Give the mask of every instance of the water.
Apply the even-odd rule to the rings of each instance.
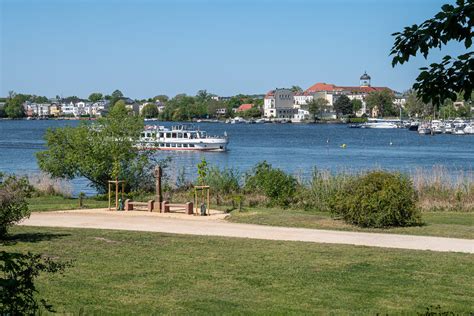
[[[230,138],[229,151],[224,153],[178,152],[156,152],[161,157],[171,156],[170,174],[176,176],[183,167],[188,177],[195,177],[196,166],[204,157],[210,164],[222,167],[232,167],[244,172],[264,160],[286,171],[304,176],[309,174],[314,167],[336,171],[346,170],[355,171],[363,169],[380,168],[410,172],[418,168],[430,169],[435,165],[443,165],[450,174],[462,172],[472,172],[474,168],[474,136],[469,135],[461,136],[448,135],[422,136],[404,129],[350,129],[345,125],[281,124],[242,124],[198,123],[199,128],[211,134],[221,135],[226,131]],[[48,127],[76,126],[78,121],[49,121],[0,121],[0,171],[23,174],[39,172],[34,153],[44,148],[43,135]],[[86,179],[75,179],[72,184],[75,193],[83,191],[89,194],[94,194]],[[341,148],[342,143],[347,145],[346,149]],[[173,123],[164,123],[166,127]]]

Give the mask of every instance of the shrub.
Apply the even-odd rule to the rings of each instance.
[[[8,233],[8,228],[25,217],[29,217],[30,213],[26,200],[26,199],[30,194],[32,189],[26,178],[18,178],[14,176],[9,176],[4,180],[0,177],[0,239],[4,237]]]
[[[269,200],[269,205],[276,205],[284,207],[288,206],[294,199],[297,188],[297,182],[295,178],[279,169],[274,168],[265,161],[256,165],[251,173],[246,175],[245,184],[245,191],[248,192],[264,194]]]
[[[216,198],[216,202],[219,206],[221,200],[223,196],[231,194],[240,191],[240,186],[239,181],[240,175],[238,171],[234,169],[230,168],[219,169],[218,167],[211,167],[207,170],[207,174],[205,175],[204,182],[211,187],[212,192]]]
[[[50,312],[54,312],[51,305],[47,304],[44,299],[39,300],[35,297],[38,292],[34,282],[41,272],[54,273],[63,271],[66,267],[72,265],[69,263],[63,263],[54,261],[49,258],[36,254],[9,253],[4,251],[0,251],[0,270],[3,274],[0,278],[0,315],[39,315],[41,306]]]
[[[421,215],[419,211],[416,207],[416,194],[411,181],[407,176],[401,174],[382,171],[374,171],[358,177],[348,183],[345,187],[334,194],[330,201],[331,211],[335,214],[342,217],[348,223],[363,227],[377,227],[408,226],[420,224]]]

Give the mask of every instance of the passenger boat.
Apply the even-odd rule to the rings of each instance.
[[[397,124],[387,121],[370,121],[365,123],[360,126],[362,128],[368,128],[385,129],[389,129],[398,128]]]
[[[197,129],[191,125],[177,125],[179,126],[174,126],[170,129],[162,126],[146,126],[144,131],[141,134],[137,147],[142,150],[155,150],[198,151],[206,151],[223,152],[227,150],[229,139],[225,132],[224,136],[210,136],[204,131]]]

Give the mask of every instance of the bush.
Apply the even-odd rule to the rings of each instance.
[[[205,175],[204,182],[211,187],[212,192],[216,198],[216,204],[220,204],[221,199],[226,195],[234,193],[239,192],[240,188],[239,180],[240,176],[239,172],[234,169],[230,168],[219,169],[218,167],[212,167],[207,170],[207,174]]]
[[[0,269],[3,273],[0,277],[0,315],[41,315],[41,307],[50,312],[54,312],[53,308],[44,299],[38,300],[36,296],[38,293],[34,282],[41,272],[54,273],[63,272],[66,267],[72,265],[69,263],[63,263],[54,261],[47,257],[44,257],[38,254],[33,254],[9,253],[4,251],[0,251]]]
[[[294,199],[297,188],[297,182],[294,177],[283,172],[282,170],[273,168],[273,167],[265,161],[256,165],[251,173],[246,175],[245,184],[245,191],[247,192],[264,194],[269,200],[269,205],[275,205],[285,207],[289,205]]]
[[[30,194],[32,189],[26,178],[18,178],[14,176],[9,176],[4,180],[0,176],[0,239],[4,238],[8,231],[8,228],[16,223],[25,217],[29,217],[30,213],[26,200],[26,199]]]
[[[400,174],[381,171],[374,171],[358,177],[348,183],[345,187],[334,194],[330,201],[330,206],[331,210],[335,215],[340,216],[348,223],[363,227],[376,227],[409,226],[415,225],[421,223],[421,215],[415,204],[417,200],[416,194],[411,181],[408,177]]]

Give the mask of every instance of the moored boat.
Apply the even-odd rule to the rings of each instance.
[[[225,133],[224,136],[210,136],[204,131],[195,128],[191,125],[177,125],[179,126],[174,126],[170,129],[162,126],[146,126],[144,131],[141,134],[137,147],[142,150],[165,150],[188,151],[214,151],[221,152],[226,151],[229,140],[228,136]]]

